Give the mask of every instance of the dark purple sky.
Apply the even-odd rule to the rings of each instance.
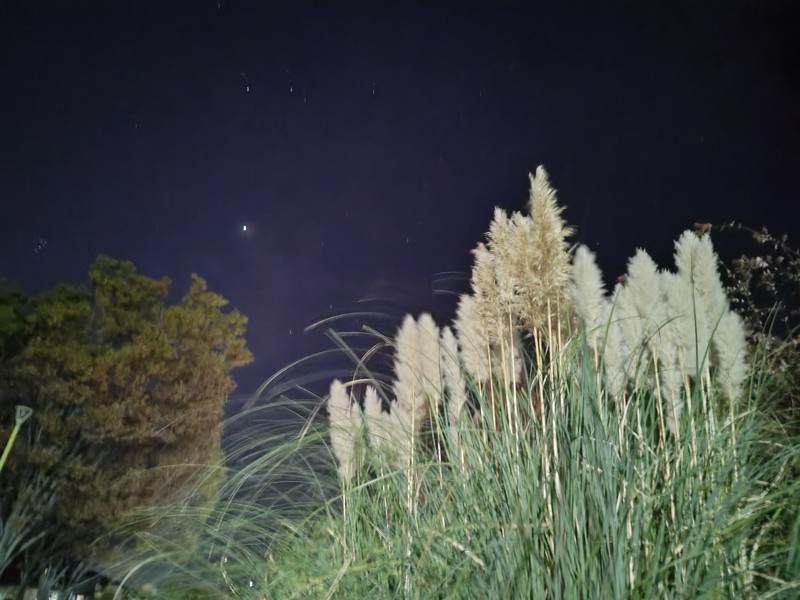
[[[738,220],[798,235],[800,146],[800,13],[791,1],[606,2],[602,12],[591,2],[278,2],[187,1],[186,2],[0,2],[0,272],[34,291],[62,280],[80,280],[98,252],[133,261],[146,275],[169,275],[183,288],[194,270],[250,318],[248,338],[257,362],[238,373],[241,392],[250,392],[276,369],[308,352],[329,346],[319,334],[302,334],[303,327],[322,317],[356,307],[362,297],[388,296],[399,310],[418,310],[443,301],[432,289],[463,290],[471,251],[486,229],[495,205],[521,210],[527,201],[527,172],[544,163],[580,239],[598,251],[609,281],[624,270],[625,260],[641,245],[668,267],[672,240],[695,221]],[[461,271],[461,283],[442,282],[445,271]]]

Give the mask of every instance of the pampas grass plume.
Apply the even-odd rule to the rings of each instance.
[[[602,274],[596,263],[595,255],[584,245],[580,245],[576,250],[573,258],[572,281],[570,293],[574,308],[585,329],[588,343],[595,351],[599,350],[603,338],[607,315],[605,291]]]
[[[360,446],[363,435],[363,423],[361,411],[358,405],[353,403],[347,390],[337,378],[331,383],[328,401],[328,410],[330,417],[330,434],[332,450],[338,462],[338,472],[340,479],[344,482],[351,481],[359,467],[362,459]]]
[[[460,363],[458,349],[458,344],[455,336],[449,327],[444,327],[441,334],[441,359],[447,390],[447,408],[449,439],[451,449],[453,456],[459,456],[460,452],[459,428],[461,415],[467,402],[467,385],[464,375],[464,371]]]
[[[489,356],[490,352],[490,343],[488,335],[483,326],[483,321],[476,316],[476,302],[473,295],[462,295],[457,306],[454,326],[464,367],[475,382],[482,383],[488,382],[491,375]]]

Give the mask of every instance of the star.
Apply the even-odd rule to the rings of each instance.
[[[49,243],[47,239],[43,237],[36,238],[36,240],[33,247],[33,251],[35,255],[40,256],[44,256],[47,251]]]

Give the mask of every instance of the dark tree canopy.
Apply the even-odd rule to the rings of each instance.
[[[193,274],[190,289],[178,303],[168,304],[170,279],[152,279],[138,273],[132,264],[100,255],[91,267],[87,286],[62,285],[32,298],[7,283],[0,287],[0,438],[4,445],[14,424],[14,406],[20,404],[33,408],[33,415],[21,432],[0,477],[0,571],[13,562],[28,572],[48,566],[36,562],[38,547],[47,560],[101,560],[119,540],[113,536],[132,509],[180,503],[198,506],[212,502],[221,476],[208,474],[208,466],[220,463],[223,408],[227,396],[236,386],[229,372],[252,359],[243,337],[247,318],[237,311],[221,312],[227,300],[209,291],[203,278]]]

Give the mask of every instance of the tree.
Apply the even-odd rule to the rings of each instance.
[[[237,311],[221,312],[228,301],[207,289],[205,280],[194,274],[187,294],[178,303],[167,304],[170,279],[152,279],[138,273],[132,264],[100,255],[90,268],[88,286],[63,285],[31,298],[16,288],[0,284],[0,435],[6,440],[14,423],[14,405],[23,404],[35,410],[0,475],[0,560],[0,572],[12,562],[30,576],[58,561],[103,561],[132,530],[121,528],[133,509],[172,504],[197,507],[213,502],[222,475],[209,473],[209,467],[221,462],[222,418],[226,397],[235,387],[230,370],[252,361],[243,336],[247,319]],[[154,523],[138,522],[133,529],[146,528]]]

